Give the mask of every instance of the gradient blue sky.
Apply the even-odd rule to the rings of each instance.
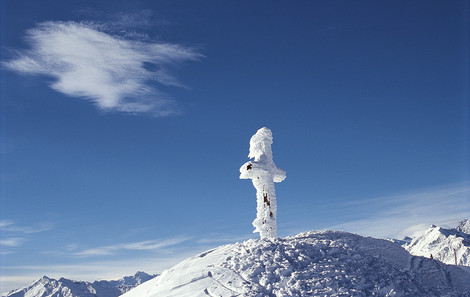
[[[1,124],[0,280],[2,293],[45,275],[81,279],[115,278],[141,269],[154,274],[184,258],[210,247],[254,237],[251,224],[256,212],[255,190],[249,181],[238,179],[238,169],[247,159],[250,136],[266,125],[274,134],[274,161],[287,172],[287,180],[277,185],[279,234],[285,236],[312,229],[334,228],[380,237],[401,237],[434,223],[451,225],[470,215],[469,156],[469,1],[103,1],[1,1]]]

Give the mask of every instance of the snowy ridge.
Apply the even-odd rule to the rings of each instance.
[[[411,254],[419,256],[432,257],[444,263],[449,264],[470,266],[470,220],[467,219],[460,222],[456,229],[447,229],[433,225],[422,235],[415,238],[408,244],[404,246]]]
[[[386,240],[368,238],[348,233],[330,231],[316,232],[312,231],[283,239],[271,239],[249,240],[244,242],[222,246],[185,260],[164,272],[158,277],[141,285],[126,293],[121,297],[143,297],[250,296],[361,296],[470,296],[470,271],[467,267],[447,265],[435,260],[413,256],[398,245]]]
[[[144,272],[138,272],[133,276],[127,276],[115,281],[96,281],[92,283],[83,281],[75,281],[63,278],[57,280],[44,276],[27,287],[25,288],[12,291],[5,296],[10,297],[116,297],[145,282],[155,277],[155,275],[150,275]]]

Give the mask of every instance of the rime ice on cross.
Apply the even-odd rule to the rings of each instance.
[[[257,192],[257,216],[253,223],[255,229],[253,232],[259,232],[262,239],[267,238],[276,238],[277,234],[276,215],[277,205],[274,186],[274,182],[282,182],[286,176],[286,172],[275,165],[273,161],[271,146],[273,142],[272,133],[270,129],[263,127],[256,132],[252,137],[250,141],[250,148],[248,157],[255,160],[247,162],[240,168],[240,179],[252,179],[253,184]]]

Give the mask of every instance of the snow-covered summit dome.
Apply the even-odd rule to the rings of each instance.
[[[401,247],[389,241],[364,237],[342,232],[326,231],[322,232],[309,232],[282,239],[253,239],[243,242],[218,247],[190,258],[165,271],[161,275],[126,293],[121,297],[179,297],[238,296],[242,297],[287,296],[421,296],[470,296],[470,271],[461,266],[448,266],[438,261],[412,256]]]

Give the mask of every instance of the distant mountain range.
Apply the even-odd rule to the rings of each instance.
[[[127,276],[118,280],[110,281],[97,281],[91,282],[79,281],[75,281],[63,278],[57,280],[44,276],[27,287],[9,292],[6,296],[9,297],[116,297],[145,282],[155,277],[157,275],[150,275],[144,272],[138,272],[133,276]]]
[[[470,219],[465,219],[459,223],[457,227],[455,228],[448,229],[433,225],[423,234],[414,238],[409,242],[404,244],[403,247],[413,255],[426,257],[435,259],[447,264],[470,266]]]

